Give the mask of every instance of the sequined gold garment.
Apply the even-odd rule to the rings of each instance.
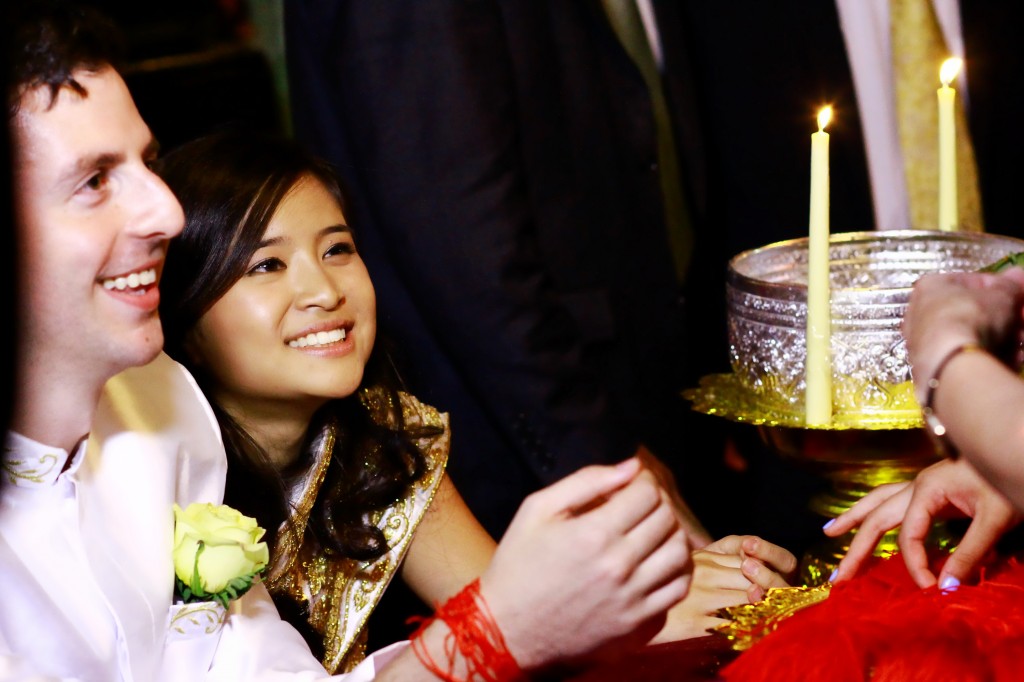
[[[402,392],[399,397],[404,420],[407,427],[432,426],[442,429],[440,434],[419,439],[417,443],[426,458],[426,474],[415,483],[404,497],[388,508],[374,515],[373,522],[384,532],[390,551],[370,562],[327,558],[312,541],[304,542],[304,532],[313,503],[325,476],[335,439],[333,429],[327,427],[314,444],[315,464],[293,490],[291,523],[297,532],[282,535],[274,554],[266,585],[274,595],[285,595],[308,607],[308,622],[323,637],[325,651],[322,663],[330,673],[352,670],[365,656],[366,638],[365,625],[405,555],[415,530],[431,502],[442,479],[449,451],[448,416]],[[360,396],[378,422],[386,422],[391,408],[386,392],[370,389]]]

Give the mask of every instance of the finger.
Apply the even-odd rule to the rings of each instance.
[[[746,538],[750,538],[755,536],[729,535],[718,539],[703,548],[708,551],[724,554],[738,554],[741,550],[743,542]]]
[[[756,536],[747,536],[742,539],[741,548],[743,553],[746,557],[756,559],[784,575],[790,575],[796,571],[798,562],[794,554],[780,546],[762,539]]]
[[[660,487],[649,472],[642,472],[624,486],[608,495],[603,503],[576,516],[589,516],[593,522],[599,524],[613,533],[627,534],[657,511],[659,519],[666,519],[666,514],[671,517],[671,523],[678,528],[678,521],[674,509],[665,501]]]
[[[764,598],[766,592],[760,585],[752,584],[747,588],[747,601],[752,604],[759,602]]]
[[[688,543],[691,551],[695,551],[706,548],[711,542],[711,537],[705,531],[683,526],[687,533]]]
[[[765,590],[775,587],[787,587],[788,583],[782,576],[768,568],[764,564],[757,560],[749,558],[743,561],[740,568],[743,576],[750,582],[760,587]]]
[[[830,578],[831,583],[838,583],[850,579],[857,573],[861,566],[872,554],[878,539],[870,537],[861,530],[852,540],[849,548]]]
[[[862,523],[876,509],[906,489],[911,484],[908,482],[881,485],[875,488],[857,502],[848,510],[825,525],[823,530],[827,536],[834,537],[841,535]]]
[[[924,502],[912,500],[907,510],[898,538],[898,544],[904,561],[908,571],[915,583],[920,587],[925,588],[935,584],[936,578],[929,567],[929,562],[925,542],[932,526],[935,511]]]
[[[896,494],[889,497],[872,511],[863,521],[851,540],[849,549],[837,568],[832,581],[837,582],[851,578],[868,558],[873,555],[879,541],[884,534],[902,523],[914,489],[904,485]],[[900,486],[904,484],[888,484]]]
[[[629,548],[634,565],[643,561],[665,544],[676,541],[680,537],[688,557],[689,554],[685,534],[679,526],[674,511],[668,505],[662,504],[657,506],[632,528],[623,534],[624,545]]]
[[[609,495],[629,484],[637,475],[641,469],[639,461],[635,458],[630,458],[614,466],[604,466],[594,465],[585,467],[569,475],[528,497],[523,505],[539,510],[549,516],[580,513],[589,507],[602,504]]]
[[[737,555],[725,555],[703,552],[693,554],[694,570],[696,583],[704,590],[728,590],[745,591],[750,584],[741,569],[742,559]]]
[[[970,525],[954,551],[947,560],[941,571],[938,579],[940,586],[945,586],[948,578],[953,578],[958,584],[963,582],[969,578],[997,541],[1013,524],[1012,519],[1007,519],[1006,523],[989,523],[986,515],[979,513]]]
[[[939,586],[944,588],[958,585],[966,581],[983,559],[991,545],[990,543],[980,540],[977,535],[971,536],[970,527],[953,553],[947,559],[937,579]]]
[[[681,530],[672,536],[640,564],[629,578],[630,587],[637,591],[634,593],[641,596],[651,614],[658,609],[668,609],[684,597],[689,589],[694,571],[693,565],[685,539],[685,535]]]
[[[832,582],[839,582],[853,577],[865,561],[873,555],[879,541],[884,534],[901,523],[903,519],[903,512],[906,506],[902,498],[910,495],[905,489],[896,496],[890,497],[865,518],[851,540],[848,551],[839,564],[832,578]]]
[[[744,558],[739,553],[723,553],[712,551],[707,549],[703,549],[693,553],[694,561],[707,566],[738,570]]]

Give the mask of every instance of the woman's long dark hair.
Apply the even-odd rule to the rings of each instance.
[[[225,502],[256,518],[266,530],[273,549],[279,527],[288,521],[287,472],[278,472],[260,446],[216,402],[208,389],[210,378],[185,352],[185,341],[198,320],[243,274],[280,202],[301,178],[314,177],[345,207],[344,194],[334,173],[325,163],[308,155],[291,140],[239,132],[222,132],[191,142],[165,155],[156,168],[183,205],[187,221],[183,233],[171,243],[161,283],[161,311],[167,353],[190,369],[209,397],[220,422],[229,459]],[[388,550],[383,532],[369,521],[369,513],[393,503],[423,473],[426,461],[413,439],[428,433],[405,428],[398,399],[399,378],[379,340],[369,358],[360,389],[372,386],[384,391],[392,407],[386,424],[375,420],[356,392],[350,397],[331,401],[317,412],[307,432],[304,457],[295,466],[303,469],[313,464],[307,456],[312,442],[328,422],[336,425],[337,438],[331,461],[306,530],[328,554],[362,560],[376,558]]]

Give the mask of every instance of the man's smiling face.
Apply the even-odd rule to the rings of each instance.
[[[184,220],[180,205],[160,178],[149,169],[157,150],[152,134],[140,116],[122,78],[110,67],[95,72],[80,70],[73,74],[88,94],[83,96],[64,86],[52,102],[47,86],[25,92],[12,126],[15,155],[15,200],[18,212],[20,264],[20,336],[24,349],[22,358],[61,373],[67,381],[100,382],[127,367],[144,364],[158,354],[164,341],[157,310],[160,296],[157,287],[169,238],[179,234]]]

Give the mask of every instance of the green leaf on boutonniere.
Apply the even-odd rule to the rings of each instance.
[[[199,541],[195,556],[195,565],[190,583],[186,583],[176,576],[175,581],[176,591],[184,603],[203,601],[217,601],[227,610],[229,602],[242,596],[251,588],[256,576],[263,572],[262,570],[233,578],[221,591],[214,593],[208,593],[203,590],[199,574],[199,559],[205,548],[205,544]]]
[[[194,591],[179,579],[175,579],[177,593],[185,603],[207,601],[216,601],[228,609],[229,602],[242,596],[250,589],[258,574],[250,574],[233,579],[225,589],[218,593],[208,594],[200,590]]]

